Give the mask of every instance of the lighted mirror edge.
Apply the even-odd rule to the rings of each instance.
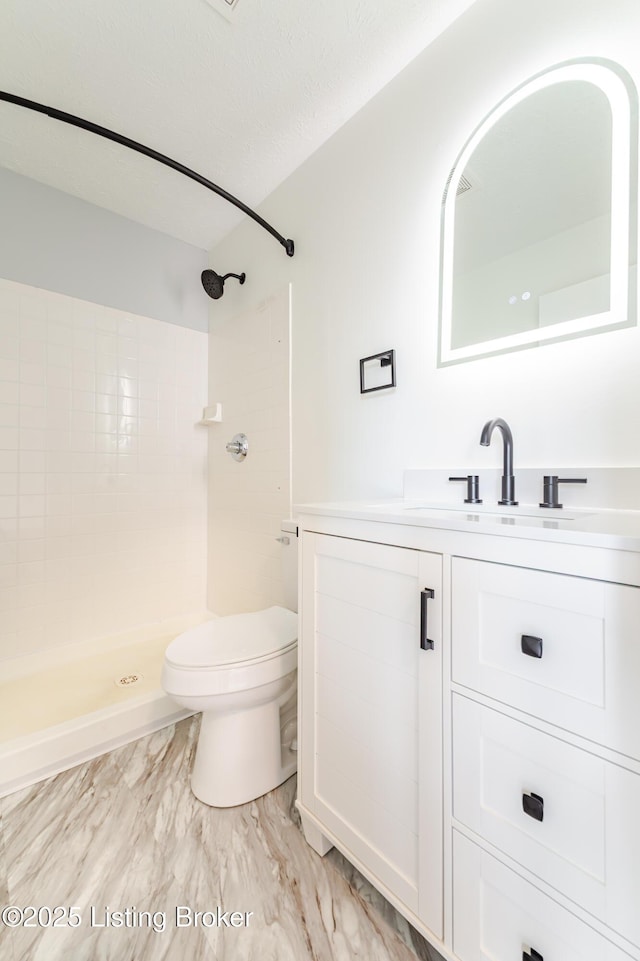
[[[631,179],[637,167],[637,144],[632,139],[632,130],[637,137],[637,109],[632,112],[631,93],[636,88],[628,72],[617,63],[603,58],[587,58],[562,62],[548,68],[525,81],[503,99],[475,129],[458,156],[446,186],[441,221],[441,256],[438,355],[438,367],[507,351],[536,345],[613,327],[631,326],[638,321],[629,319],[629,270],[631,231],[638,226],[630,221]],[[611,107],[612,120],[611,175],[610,310],[599,314],[458,348],[451,348],[455,204],[460,178],[473,152],[489,130],[508,112],[533,93],[571,79],[594,83],[606,95]]]
[[[603,313],[588,316],[541,328],[487,341],[461,348],[453,348],[447,351],[441,350],[441,365],[468,359],[474,359],[512,349],[517,349],[540,342],[551,342],[614,327],[630,326],[625,310],[615,316],[611,310]]]

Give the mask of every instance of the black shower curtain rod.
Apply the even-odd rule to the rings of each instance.
[[[0,100],[34,111],[85,130],[129,148],[171,168],[197,182],[215,193],[244,212],[277,239],[284,246],[288,256],[294,256],[294,240],[286,239],[261,217],[241,201],[203,176],[180,163],[153,149],[111,130],[64,111],[5,92],[0,91]]]

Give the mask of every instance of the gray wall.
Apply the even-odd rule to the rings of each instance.
[[[200,284],[199,274],[207,265],[206,251],[13,172],[0,168],[0,277],[202,331],[208,330],[208,300]]]

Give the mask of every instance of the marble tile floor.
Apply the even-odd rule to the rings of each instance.
[[[0,928],[0,961],[353,961],[439,961],[440,957],[336,850],[321,859],[303,840],[294,806],[295,777],[259,801],[220,811],[198,802],[189,791],[188,774],[197,736],[198,718],[191,718],[0,800],[0,906],[77,907],[78,925],[47,926],[47,913],[41,915],[44,927]],[[213,916],[207,913],[195,924],[195,912],[215,912],[218,906],[227,914],[230,926],[212,925]],[[183,908],[177,925],[176,907]]]

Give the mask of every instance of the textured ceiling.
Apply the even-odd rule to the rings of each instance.
[[[230,22],[204,0],[0,0],[0,89],[73,113],[139,141],[191,167],[254,208],[305,159],[475,0],[240,0]],[[149,159],[93,135],[14,106],[0,102],[0,165],[206,249],[215,244],[243,217],[239,211],[191,181]],[[275,222],[274,227],[286,236],[287,224]]]

